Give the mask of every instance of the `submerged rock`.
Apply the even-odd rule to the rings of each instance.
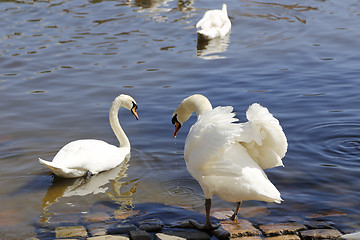
[[[84,226],[65,226],[63,227],[58,227],[55,229],[56,237],[57,238],[75,238],[79,237],[83,238],[88,236],[87,232]]]

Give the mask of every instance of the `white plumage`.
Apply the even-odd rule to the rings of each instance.
[[[222,10],[210,10],[205,13],[203,17],[196,25],[197,28],[200,28],[197,32],[203,37],[206,39],[211,39],[219,37],[223,37],[229,33],[231,29],[231,23],[228,17],[226,4],[222,4]]]
[[[263,169],[279,166],[283,166],[282,160],[287,150],[287,140],[278,120],[264,107],[256,103],[252,104],[246,112],[248,122],[238,123],[231,106],[213,108],[207,98],[199,94],[195,94],[185,99],[174,112],[173,121],[176,125],[175,136],[181,126],[195,110],[198,117],[196,122],[189,131],[185,144],[184,155],[188,171],[200,184],[204,192],[205,198],[209,201],[215,194],[226,201],[239,203],[245,200],[256,200],[280,203],[282,200],[279,192],[274,185],[270,182]],[[206,227],[211,227],[208,215]]]
[[[89,173],[94,174],[114,168],[123,162],[125,158],[130,152],[130,142],[121,127],[118,118],[118,112],[120,107],[124,107],[132,112],[138,120],[138,116],[136,111],[137,107],[135,100],[128,95],[120,94],[113,102],[109,115],[110,124],[119,142],[120,146],[118,147],[107,143],[101,140],[92,139],[76,140],[65,145],[55,156],[52,162],[44,160],[39,158],[40,163],[47,167],[55,174],[61,177],[68,178],[74,178],[84,176]]]
[[[360,238],[360,232],[354,232],[356,233],[346,234],[341,236],[341,238],[345,239],[354,240],[359,240]]]

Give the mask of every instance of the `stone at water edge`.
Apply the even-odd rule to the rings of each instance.
[[[86,214],[83,218],[84,221],[94,223],[99,222],[103,222],[108,220],[112,218],[111,217],[109,214],[102,212],[96,212],[98,213],[94,213]]]
[[[272,236],[288,234],[295,234],[297,231],[306,230],[306,227],[302,224],[295,222],[290,222],[288,223],[276,223],[272,224],[260,225],[259,227],[266,237],[267,236]]]
[[[133,230],[135,231],[130,231],[130,238],[134,240],[151,240],[151,235],[145,231],[141,230]]]
[[[303,239],[338,239],[342,236],[341,232],[335,229],[314,229],[312,230],[301,231],[300,234],[301,235]]]
[[[254,236],[261,235],[261,234],[260,230],[259,230],[253,226],[253,224],[247,220],[243,219],[238,219],[240,220],[230,221],[225,221],[221,222],[221,226],[224,230],[229,232],[230,234],[230,238],[246,236]]]
[[[139,228],[145,231],[150,232],[160,232],[162,229],[164,224],[163,224],[161,220],[157,219],[152,219],[150,220],[145,220],[140,222],[140,226]]]
[[[264,239],[266,240],[301,240],[301,238],[297,235],[280,235],[282,236],[268,237]]]

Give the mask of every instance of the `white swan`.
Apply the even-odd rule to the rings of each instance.
[[[122,94],[114,99],[110,109],[109,116],[110,124],[119,142],[119,147],[112,145],[100,140],[92,139],[77,140],[67,144],[57,153],[52,162],[39,158],[40,163],[44,164],[51,171],[58,176],[66,178],[74,178],[84,176],[88,174],[94,174],[114,168],[124,161],[125,157],[130,153],[130,142],[121,127],[118,118],[118,112],[121,106],[131,111],[137,120],[138,118],[136,101],[130,96]]]
[[[186,140],[184,154],[187,168],[192,177],[198,181],[202,188],[205,196],[206,222],[202,228],[211,229],[210,218],[211,199],[214,194],[229,202],[238,202],[237,207],[230,219],[234,220],[238,213],[241,201],[248,200],[256,200],[280,203],[282,200],[279,192],[274,185],[270,182],[263,169],[279,166],[283,166],[282,160],[287,150],[287,139],[277,119],[264,107],[256,103],[252,104],[248,109],[246,114],[249,121],[244,123],[234,123],[239,120],[234,118],[233,107],[229,106],[213,108],[208,99],[202,95],[196,94],[183,100],[173,114],[172,122],[175,126],[174,138],[176,136],[183,123],[188,120],[195,110],[197,117],[197,122],[191,127]]]
[[[200,36],[206,39],[211,39],[219,37],[223,37],[229,33],[231,29],[231,23],[228,17],[226,4],[222,4],[222,10],[210,10],[206,12],[201,20],[196,24],[196,28],[200,28],[201,29],[197,31]]]

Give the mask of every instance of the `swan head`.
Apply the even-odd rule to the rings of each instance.
[[[175,126],[174,137],[177,135],[183,123],[187,121],[189,119],[193,112],[196,112],[198,118],[203,112],[213,109],[212,108],[212,106],[209,100],[204,96],[200,94],[194,94],[184,99],[177,108],[174,112],[172,118],[172,122]]]
[[[129,95],[121,94],[114,100],[113,105],[113,106],[116,105],[120,107],[123,107],[131,111],[131,112],[138,121],[139,118],[137,112],[138,107],[135,100],[130,96]]]

